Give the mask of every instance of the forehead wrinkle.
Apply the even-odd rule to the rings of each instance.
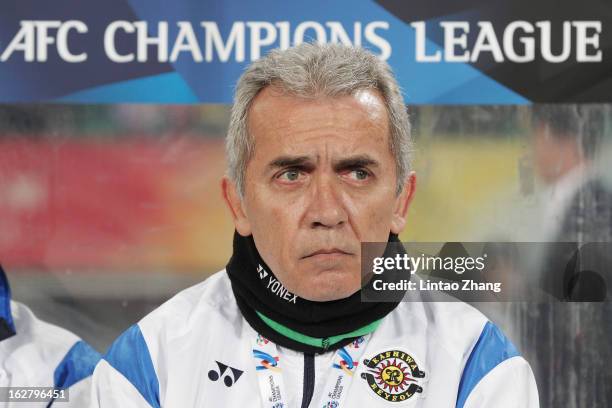
[[[297,98],[296,103],[291,103],[287,108],[291,114],[275,116],[270,114],[269,109],[274,100],[282,99],[290,97],[273,95],[268,98],[261,98],[265,90],[258,97],[258,103],[254,104],[249,115],[249,129],[252,138],[253,148],[265,140],[265,144],[276,143],[282,138],[285,142],[280,141],[283,146],[283,153],[301,155],[310,153],[306,151],[297,152],[294,147],[300,147],[304,144],[311,143],[311,139],[323,137],[332,138],[340,138],[343,145],[351,150],[356,150],[356,146],[351,142],[360,137],[353,137],[356,133],[360,133],[375,143],[384,143],[386,138],[387,146],[390,141],[386,109],[378,103],[378,98],[365,92],[350,97],[334,98],[327,98],[312,100],[310,106],[303,106],[304,99]],[[361,114],[357,117],[346,115],[347,109]],[[329,155],[328,143],[325,141],[325,157]],[[316,116],[320,120],[312,120],[312,112],[321,114]],[[317,163],[323,158],[317,154],[313,157]],[[295,96],[290,98],[290,102],[295,101]],[[256,126],[259,132],[252,132]],[[347,118],[352,119],[348,123]]]
[[[375,104],[376,99],[369,95],[365,96],[361,94],[358,106],[366,109],[359,109],[354,106],[355,100],[344,101],[333,98],[319,100],[307,101],[309,106],[305,106],[298,103],[292,103],[288,108],[294,113],[282,122],[269,120],[269,116],[262,116],[261,110],[265,111],[265,105],[272,101],[266,100],[262,105],[257,105],[253,112],[256,115],[250,115],[251,120],[257,117],[258,121],[265,129],[275,131],[282,131],[289,128],[296,134],[304,132],[325,132],[328,127],[334,130],[345,130],[354,131],[354,129],[372,128],[378,130],[387,128],[387,120],[379,120],[386,117],[386,111]],[[313,121],[305,117],[300,113],[312,112],[320,111],[319,121]],[[348,118],[346,114],[347,109],[360,113],[360,117],[350,117],[351,121],[347,122]],[[362,101],[363,98],[368,102]]]
[[[310,142],[309,137],[305,138],[301,138],[294,143],[290,143],[286,144],[276,157],[269,162],[269,167],[278,167],[281,165],[289,165],[288,161],[296,161],[299,159],[306,164],[320,165],[329,162],[334,167],[347,164],[347,162],[360,162],[366,165],[380,167],[382,157],[375,151],[364,149],[362,144],[356,139],[349,136],[345,137],[346,142],[339,144],[334,143],[331,139],[338,136],[334,134],[329,134],[321,143],[314,143]],[[313,138],[318,139],[322,135],[313,135]]]

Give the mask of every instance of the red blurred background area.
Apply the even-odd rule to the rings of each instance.
[[[158,139],[134,136],[124,139],[110,141],[95,137],[83,138],[40,139],[5,135],[0,141],[0,258],[5,266],[11,268],[59,269],[77,268],[81,271],[105,269],[124,269],[139,270],[172,268],[178,270],[205,266],[216,267],[226,259],[227,245],[219,245],[231,239],[231,221],[224,211],[218,183],[224,172],[223,140],[182,137]],[[216,234],[206,234],[212,229]]]

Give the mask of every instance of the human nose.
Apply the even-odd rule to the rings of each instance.
[[[345,224],[348,220],[348,216],[343,204],[338,186],[335,186],[330,177],[326,176],[321,176],[313,185],[313,189],[306,217],[308,223],[311,228],[320,228],[331,229],[339,227]]]

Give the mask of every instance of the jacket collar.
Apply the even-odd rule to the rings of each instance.
[[[4,340],[16,334],[13,318],[11,312],[11,304],[10,306],[11,296],[10,289],[7,278],[1,266],[0,267],[0,341]]]

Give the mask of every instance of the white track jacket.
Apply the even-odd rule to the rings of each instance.
[[[158,408],[255,407],[278,408],[330,407],[509,408],[530,408],[539,406],[536,384],[530,367],[500,330],[477,310],[461,302],[402,302],[384,319],[375,331],[336,351],[313,355],[298,352],[277,346],[254,331],[240,313],[225,271],[221,271],[199,284],[181,292],[130,328],[117,339],[95,369],[92,390],[92,406],[98,408]]]
[[[27,306],[10,299],[10,292],[5,275],[0,268],[0,322],[3,326],[0,341],[0,408],[84,408],[89,406],[91,375],[101,356],[93,348],[69,331],[38,319]],[[57,389],[68,388],[67,401],[34,401],[35,390],[31,387],[53,387]],[[45,391],[47,396],[53,391]]]

